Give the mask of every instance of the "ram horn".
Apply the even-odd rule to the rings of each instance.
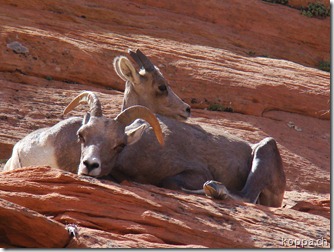
[[[144,68],[147,72],[151,72],[155,70],[155,67],[153,63],[149,60],[147,56],[142,53],[139,49],[135,49],[137,50],[134,52],[131,50],[128,51],[130,55],[136,62],[140,67],[144,67]]]
[[[138,119],[142,119],[149,123],[153,129],[154,132],[157,139],[160,144],[160,145],[164,145],[164,140],[161,128],[158,120],[154,114],[147,108],[143,106],[137,105],[128,108],[121,112],[115,119],[117,121],[127,126],[127,125],[131,124],[134,120]]]
[[[89,105],[90,109],[90,113],[92,116],[101,117],[102,115],[102,111],[101,104],[96,94],[90,91],[84,91],[72,100],[64,110],[63,113],[64,115],[71,111],[80,104],[82,104],[86,103]]]

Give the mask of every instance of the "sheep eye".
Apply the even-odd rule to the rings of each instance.
[[[165,85],[162,85],[158,86],[158,87],[161,92],[163,92],[167,90],[167,86]]]
[[[118,152],[122,151],[123,149],[126,145],[123,143],[118,145],[113,149],[116,150]]]
[[[82,134],[80,133],[76,134],[78,135],[78,138],[79,142],[84,143],[85,143],[85,140]]]

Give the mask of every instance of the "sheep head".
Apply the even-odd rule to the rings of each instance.
[[[123,111],[114,119],[107,118],[102,115],[102,111],[100,103],[96,95],[92,92],[86,91],[74,98],[70,104],[64,109],[64,115],[80,104],[86,103],[90,106],[89,112],[84,117],[81,126],[77,132],[78,138],[81,144],[81,156],[78,171],[78,175],[87,175],[97,177],[107,176],[111,171],[118,155],[127,145],[131,145],[139,140],[147,126],[143,124],[135,128],[126,129],[126,126],[130,125],[135,119],[142,119],[146,121],[151,125],[160,144],[163,145],[164,141],[160,125],[153,113],[148,108],[141,106],[133,106]]]
[[[180,120],[186,120],[190,115],[190,106],[184,102],[174,93],[169,84],[160,71],[149,59],[149,58],[138,49],[136,51],[128,50],[129,54],[139,67],[139,71],[138,72],[131,62],[127,57],[123,56],[116,57],[114,60],[114,68],[119,77],[126,81],[126,87],[123,106],[123,109],[133,105],[139,104],[148,107],[152,112]]]

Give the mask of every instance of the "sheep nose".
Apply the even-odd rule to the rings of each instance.
[[[87,169],[88,170],[88,174],[89,173],[93,170],[97,168],[99,168],[100,164],[97,162],[90,162],[89,160],[85,160],[84,162],[83,160],[83,163]]]
[[[191,109],[189,105],[186,109],[186,111],[189,115],[191,113]]]

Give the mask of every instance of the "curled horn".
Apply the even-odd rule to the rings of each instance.
[[[86,103],[89,105],[90,109],[90,113],[92,116],[101,117],[102,115],[102,111],[101,104],[98,98],[95,93],[88,91],[84,91],[72,100],[64,110],[63,113],[64,115],[71,111],[80,104]]]
[[[147,108],[143,106],[137,105],[128,108],[121,112],[115,119],[117,121],[125,125],[128,125],[132,123],[135,119],[139,119],[139,118],[144,120],[150,124],[160,145],[164,145],[164,140],[161,128],[159,122],[154,114]]]
[[[155,70],[154,64],[149,60],[147,56],[142,53],[139,49],[135,49],[137,50],[134,52],[131,50],[129,50],[129,53],[130,55],[136,62],[140,67],[144,67],[145,70],[149,72],[151,72]]]

